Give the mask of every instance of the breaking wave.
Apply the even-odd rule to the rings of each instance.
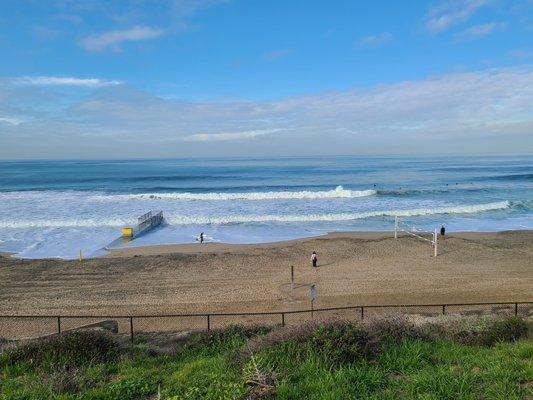
[[[244,215],[222,216],[195,216],[173,215],[166,216],[164,220],[173,225],[218,224],[229,224],[275,222],[307,222],[320,221],[325,222],[332,221],[348,221],[376,217],[391,217],[395,216],[406,217],[445,214],[470,214],[489,211],[507,209],[513,206],[509,200],[489,203],[432,208],[374,211],[355,213],[304,214],[300,215]],[[135,222],[130,219],[94,219],[44,220],[30,220],[0,221],[0,228],[31,228],[40,227],[44,228],[77,227],[124,226]]]
[[[154,193],[118,195],[106,195],[92,196],[96,200],[166,200],[189,201],[217,201],[240,200],[264,200],[297,199],[316,199],[339,198],[351,198],[371,196],[377,194],[377,190],[349,190],[345,189],[341,186],[337,186],[335,189],[327,191],[281,191],[259,192],[240,192],[198,193],[192,193],[188,192],[178,193]]]

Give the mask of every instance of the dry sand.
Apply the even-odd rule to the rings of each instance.
[[[130,315],[166,313],[229,312],[303,309],[309,306],[307,297],[308,285],[315,282],[318,293],[316,307],[342,306],[359,304],[533,301],[533,231],[490,233],[457,233],[440,242],[438,258],[433,258],[430,244],[404,235],[395,241],[391,233],[336,233],[322,237],[259,245],[198,244],[154,246],[113,251],[106,257],[81,261],[47,260],[19,260],[0,256],[0,314],[22,314],[85,315],[89,314]],[[310,255],[313,250],[318,252],[319,269],[310,267]],[[295,268],[296,288],[290,289],[290,266]]]

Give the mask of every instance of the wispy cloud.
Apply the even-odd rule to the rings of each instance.
[[[88,51],[102,51],[110,48],[115,51],[120,51],[120,45],[126,42],[138,41],[152,39],[156,38],[164,34],[164,30],[156,27],[140,26],[136,26],[127,29],[107,31],[99,34],[93,34],[85,38],[81,41],[81,45]]]
[[[16,154],[36,155],[52,157],[68,154],[72,157],[155,156],[202,155],[335,154],[351,152],[360,153],[388,153],[440,151],[445,152],[461,152],[491,150],[519,151],[532,146],[533,116],[530,111],[533,100],[533,65],[526,65],[521,67],[450,73],[424,79],[377,85],[373,88],[311,94],[268,101],[216,101],[194,102],[161,98],[125,85],[115,85],[80,98],[55,100],[62,109],[51,112],[38,108],[42,101],[28,101],[28,95],[40,96],[45,88],[15,87],[3,98],[0,89],[0,115],[4,118],[15,117],[24,121],[16,125],[4,122],[0,129],[0,157],[8,158]],[[72,96],[68,91],[61,96]]]
[[[425,25],[428,30],[433,33],[438,33],[450,27],[467,20],[480,8],[488,3],[490,0],[446,0],[430,8],[425,18]]]
[[[497,30],[502,30],[506,28],[507,24],[503,22],[493,22],[490,23],[474,25],[460,32],[455,35],[457,39],[462,40],[470,40],[480,38],[488,35],[493,32]]]
[[[118,85],[122,82],[115,80],[105,80],[97,78],[87,78],[65,77],[41,76],[36,76],[32,77],[29,76],[25,77],[8,77],[0,78],[0,83],[6,83],[19,86],[72,86],[96,88],[100,87]]]
[[[183,140],[187,142],[217,142],[233,140],[239,140],[252,139],[258,136],[267,135],[274,133],[281,132],[287,129],[283,129],[275,128],[273,129],[261,129],[249,131],[233,132],[197,133],[193,135],[183,137],[182,141]]]
[[[387,32],[382,32],[376,35],[371,35],[363,37],[357,41],[359,46],[374,46],[383,44],[389,42],[393,39],[393,35],[391,33]]]
[[[209,142],[214,141],[231,141],[238,140],[251,139],[259,136],[266,135],[279,132],[286,129],[282,129],[277,128],[273,129],[252,130],[237,132],[215,133],[205,133],[195,134],[188,136],[186,136],[181,140],[188,141]]]
[[[512,50],[508,53],[509,56],[522,59],[531,58],[533,58],[533,47],[532,49],[528,48],[520,48]]]
[[[11,125],[16,126],[22,123],[23,121],[23,120],[13,117],[0,117],[0,124],[3,123]]]
[[[97,52],[108,50],[119,52],[123,50],[122,45],[128,42],[135,42],[155,39],[164,35],[177,35],[190,30],[198,28],[193,23],[194,16],[202,10],[215,5],[228,2],[231,0],[169,0],[156,2],[140,1],[128,3],[127,7],[114,7],[114,2],[99,1],[89,2],[82,9],[106,14],[108,18],[115,22],[118,27],[101,32],[95,32],[81,39],[79,44],[88,51]],[[147,16],[146,7],[150,7],[152,14],[151,21],[154,15],[158,17],[158,26],[149,25]],[[72,13],[77,11],[78,7],[73,7],[69,15],[77,15]]]

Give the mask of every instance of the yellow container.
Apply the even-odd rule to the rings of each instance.
[[[134,231],[132,227],[126,227],[122,228],[122,236],[125,237],[133,237],[133,231]]]

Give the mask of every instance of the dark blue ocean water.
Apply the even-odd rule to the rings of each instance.
[[[444,223],[449,230],[494,231],[508,229],[533,229],[533,156],[493,156],[399,157],[325,157],[98,161],[41,161],[0,163],[0,200],[3,208],[0,217],[0,251],[12,251],[23,257],[75,257],[80,248],[87,255],[95,254],[119,235],[121,226],[133,224],[138,216],[149,210],[164,210],[167,226],[134,241],[136,245],[159,243],[193,242],[199,232],[204,231],[208,240],[238,243],[274,241],[344,230],[393,230],[394,215],[399,215],[403,224],[413,229],[430,231]]]

